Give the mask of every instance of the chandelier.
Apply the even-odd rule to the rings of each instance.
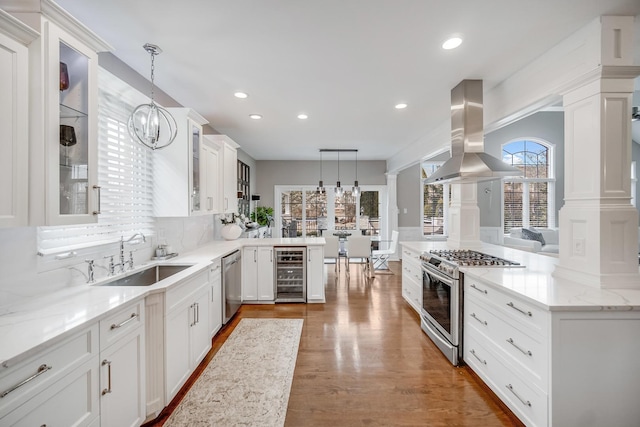
[[[321,158],[320,163],[320,179],[318,187],[316,192],[320,194],[324,193],[324,187],[322,179],[322,152],[337,152],[337,173],[338,177],[336,185],[334,189],[335,194],[340,197],[344,194],[344,189],[341,185],[340,178],[340,152],[356,152],[355,175],[355,180],[354,185],[352,188],[352,195],[358,197],[361,191],[359,185],[357,175],[357,149],[319,149]]]
[[[165,109],[154,102],[154,60],[156,55],[163,52],[158,46],[147,43],[143,47],[151,56],[151,102],[148,104],[142,104],[136,107],[131,114],[128,120],[128,131],[132,139],[153,150],[165,148],[173,142],[177,133],[177,125],[175,120],[171,114]]]

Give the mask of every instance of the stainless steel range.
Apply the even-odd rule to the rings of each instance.
[[[458,267],[524,267],[518,263],[472,250],[432,250],[421,255],[422,265],[423,298],[421,324],[423,330],[456,367],[461,360],[462,350],[462,276]]]

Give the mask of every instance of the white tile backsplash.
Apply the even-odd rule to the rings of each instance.
[[[61,268],[42,268],[42,260],[37,254],[37,227],[20,227],[18,228],[0,228],[0,315],[10,309],[10,306],[32,297],[39,296],[72,286],[86,285],[87,276],[87,265],[84,260],[84,256],[79,255],[76,262],[71,263],[65,259]],[[138,266],[150,261],[155,252],[158,243],[166,243],[173,252],[184,253],[215,240],[221,240],[220,229],[222,225],[216,215],[205,215],[191,218],[156,218],[156,236],[150,236],[145,244],[125,247],[125,260],[129,255],[129,250],[134,250],[134,264]],[[95,260],[95,279],[98,280],[107,276],[108,259],[103,256],[114,255],[114,262],[119,263],[119,244],[113,243],[92,251],[89,257]]]

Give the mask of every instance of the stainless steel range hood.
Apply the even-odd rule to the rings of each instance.
[[[464,80],[451,90],[451,157],[442,166],[426,179],[425,183],[476,182],[497,179],[506,176],[522,176],[521,171],[484,152],[483,111],[483,95],[482,80]]]

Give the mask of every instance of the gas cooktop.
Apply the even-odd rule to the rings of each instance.
[[[444,272],[451,274],[457,274],[458,267],[524,267],[520,263],[472,250],[462,250],[448,249],[446,250],[431,250],[422,254],[420,257],[423,263]]]

